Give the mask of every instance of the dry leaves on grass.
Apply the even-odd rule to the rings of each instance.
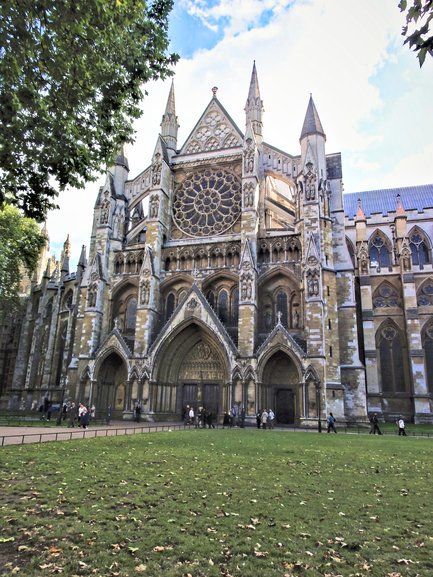
[[[164,551],[173,549],[173,547],[169,545],[170,546],[157,546],[153,547],[153,551],[156,552],[164,552]]]

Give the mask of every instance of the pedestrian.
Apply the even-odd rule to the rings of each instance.
[[[245,408],[246,407],[242,406],[241,413],[240,412],[241,422],[241,428],[244,428],[245,426],[245,421],[246,413]]]
[[[405,429],[405,422],[402,416],[399,416],[398,421],[397,419],[396,423],[398,426],[398,435],[401,436],[407,436]]]
[[[79,427],[87,428],[88,424],[88,412],[86,406],[82,403],[79,404],[78,413],[78,419]]]
[[[138,424],[140,422],[141,418],[141,405],[138,401],[135,406],[135,420]]]
[[[62,420],[65,421],[67,416],[67,409],[68,411],[67,403],[64,403],[62,409]]]
[[[327,429],[327,433],[331,433],[331,429],[334,433],[337,433],[335,426],[336,419],[334,417],[332,412],[330,412],[328,417],[327,420],[328,425]]]
[[[257,428],[260,429],[261,423],[261,412],[259,409],[256,414],[256,420]]]
[[[378,418],[376,413],[374,413],[371,419],[371,428],[369,434],[376,434],[376,432],[380,435],[382,435],[382,433],[379,427],[379,423]]]
[[[268,423],[269,429],[274,429],[275,415],[272,409],[269,409],[268,414]]]
[[[106,424],[110,426],[112,413],[112,408],[110,404],[107,408],[106,417]]]
[[[237,426],[238,412],[238,406],[236,403],[231,409],[230,414],[233,426]]]
[[[74,428],[75,426],[75,421],[77,414],[75,402],[71,401],[68,405],[67,413],[68,417],[68,427],[70,427]]]
[[[263,429],[266,429],[267,427],[268,416],[269,416],[267,411],[264,409],[261,414],[261,424]]]
[[[188,424],[190,424],[190,425],[194,423],[194,419],[195,415],[193,407],[191,406],[189,410],[188,417],[189,419]]]
[[[227,426],[231,428],[231,421],[229,413],[227,411],[224,413],[223,422],[223,428],[225,428]]]

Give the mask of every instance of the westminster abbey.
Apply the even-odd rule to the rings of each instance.
[[[76,270],[70,272],[68,240],[59,261],[49,255],[47,245],[27,295],[21,321],[6,322],[0,332],[0,409],[27,410],[37,408],[45,397],[56,403],[72,400],[95,406],[98,413],[111,407],[116,418],[129,419],[138,403],[145,421],[180,420],[187,406],[204,406],[218,418],[235,406],[245,410],[247,422],[252,422],[257,411],[266,408],[275,411],[277,422],[313,427],[332,410],[339,423],[364,423],[373,412],[386,421],[401,415],[416,423],[433,422],[433,185],[343,194],[341,154],[326,152],[326,134],[311,96],[300,129],[300,149],[289,154],[267,143],[257,72],[254,65],[245,106],[245,125],[242,130],[234,123],[213,89],[212,97],[185,142],[179,144],[174,88],[172,84],[151,160],[141,173],[130,178],[127,158],[120,152],[97,195],[88,251],[84,248]]]

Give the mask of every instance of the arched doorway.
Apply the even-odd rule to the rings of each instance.
[[[110,406],[113,413],[122,413],[127,407],[127,369],[123,360],[118,354],[113,352],[107,356],[102,363],[98,373],[97,382],[96,408],[100,411],[106,411]]]
[[[206,327],[195,323],[191,323],[178,333],[174,339],[167,342],[167,346],[161,348],[155,360],[152,390],[152,411],[159,414],[164,413],[173,417],[182,418],[188,405],[196,409],[203,407],[211,412],[215,418],[225,410],[227,404],[228,390],[224,386],[228,381],[227,360],[220,344]]]
[[[300,411],[298,395],[299,381],[299,375],[297,367],[291,357],[283,351],[279,350],[269,358],[263,371],[262,384],[262,392],[261,405],[258,409],[271,408],[274,410],[277,422],[281,424],[293,424],[300,416]]]

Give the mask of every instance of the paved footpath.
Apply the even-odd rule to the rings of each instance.
[[[91,426],[87,429],[77,428],[70,428],[63,426],[54,426],[50,427],[44,426],[0,426],[0,447],[10,445],[26,444],[53,441],[62,440],[69,440],[89,438],[115,436],[172,430],[185,429],[183,423],[179,422],[149,423],[145,422],[137,423],[129,421],[112,422],[110,425],[99,425]]]

